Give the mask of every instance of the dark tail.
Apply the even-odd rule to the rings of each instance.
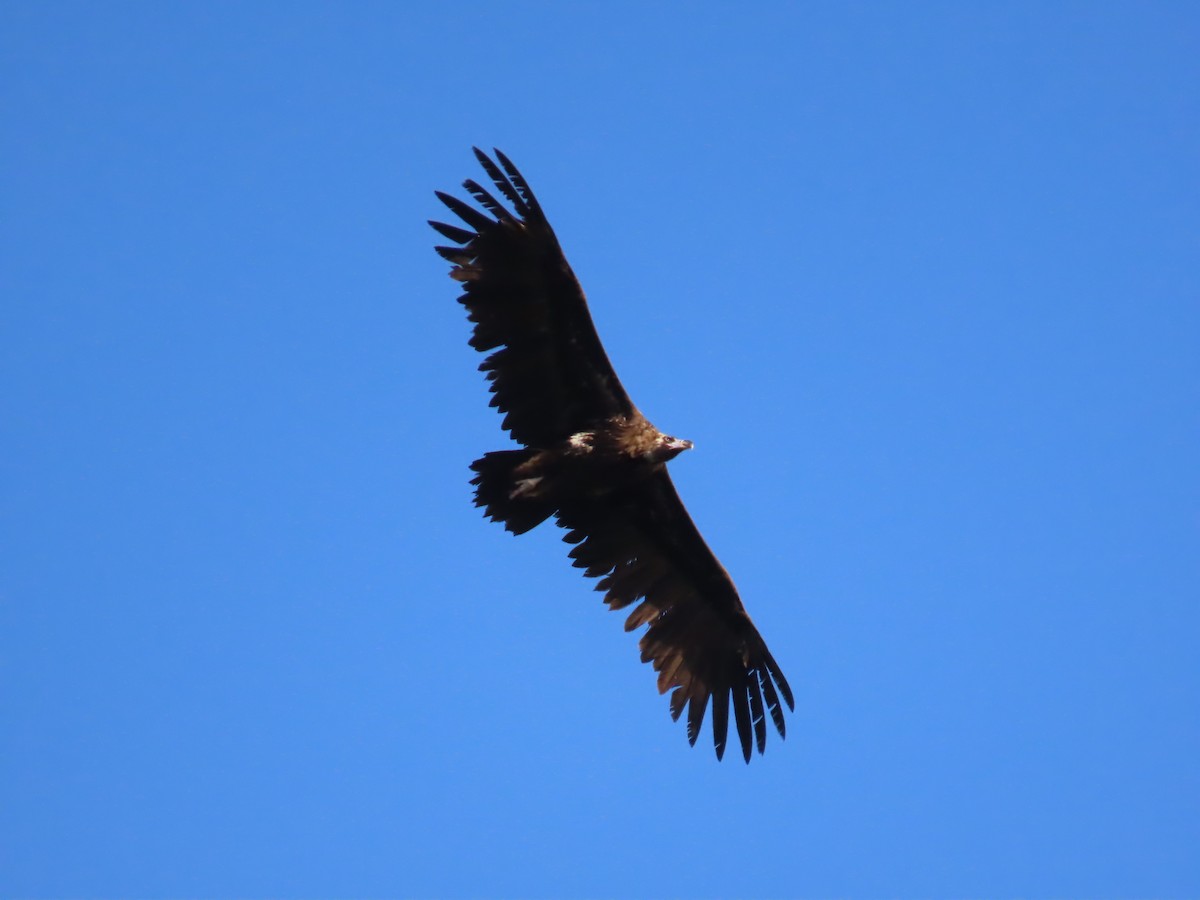
[[[515,534],[525,533],[547,519],[555,510],[554,505],[536,493],[536,479],[518,479],[514,472],[517,467],[531,459],[537,451],[528,449],[489,452],[471,464],[471,469],[477,473],[470,483],[476,485],[475,505],[483,508],[491,520],[502,522],[505,528]]]

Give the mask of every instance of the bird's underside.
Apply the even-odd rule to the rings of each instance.
[[[783,702],[793,709],[791,689],[745,610],[729,576],[703,540],[679,498],[667,472],[667,462],[692,444],[659,432],[631,403],[609,362],[593,326],[583,294],[533,193],[511,162],[497,150],[498,165],[477,149],[475,154],[511,210],[471,179],[463,185],[490,216],[447,194],[437,195],[468,228],[433,221],[429,224],[456,245],[436,248],[453,265],[450,275],[465,286],[461,300],[474,326],[470,346],[489,355],[480,366],[490,383],[493,405],[504,415],[503,426],[522,447],[487,453],[473,463],[476,505],[517,535],[553,518],[565,531],[573,564],[595,579],[610,609],[634,607],[626,619],[626,631],[648,626],[640,639],[641,657],[657,670],[659,692],[671,691],[670,712],[676,720],[686,712],[688,738],[693,745],[711,700],[714,745],[719,759],[725,751],[730,705],[745,759],[765,749],[767,717],[784,736]]]

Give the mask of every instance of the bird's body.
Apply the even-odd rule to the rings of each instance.
[[[664,435],[643,417],[615,416],[597,423],[591,430],[576,432],[554,446],[513,451],[498,451],[486,455],[471,466],[478,474],[472,482],[477,485],[477,497],[488,515],[515,533],[522,533],[542,521],[567,501],[599,500],[637,487],[663,469],[667,461],[690,447],[691,442]],[[535,522],[528,524],[540,512],[545,513]]]
[[[763,752],[768,715],[782,736],[785,731],[780,696],[791,709],[793,700],[785,678],[746,613],[731,579],[706,545],[678,497],[667,471],[666,462],[693,445],[659,431],[634,407],[613,371],[593,326],[583,294],[534,195],[516,168],[497,150],[500,167],[478,149],[475,154],[516,215],[473,180],[463,185],[493,217],[441,192],[438,197],[473,230],[431,221],[437,231],[461,246],[436,248],[454,267],[450,274],[466,288],[460,299],[475,326],[470,345],[491,355],[480,365],[491,383],[493,403],[505,416],[503,425],[523,447],[490,452],[472,463],[477,506],[518,535],[553,517],[565,530],[574,564],[599,583],[607,604],[615,610],[641,602],[626,618],[626,631],[649,625],[641,640],[642,659],[653,663],[661,692],[672,691],[671,712],[676,719],[687,709],[688,739],[694,743],[711,698],[714,742],[719,758],[725,749],[730,700],[745,759],[750,759],[752,737]]]

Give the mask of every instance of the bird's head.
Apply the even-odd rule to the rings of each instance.
[[[659,435],[653,448],[648,455],[656,462],[665,463],[682,452],[693,447],[693,442],[685,439],[680,439],[667,435]]]

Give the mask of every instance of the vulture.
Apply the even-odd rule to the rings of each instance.
[[[494,160],[476,147],[475,153],[497,194],[469,179],[462,185],[480,207],[439,191],[435,195],[463,224],[428,223],[453,245],[435,247],[438,254],[453,265],[449,275],[463,286],[462,303],[473,326],[469,345],[487,356],[479,367],[490,383],[491,405],[504,415],[502,426],[521,447],[488,452],[472,463],[475,504],[491,519],[518,536],[553,518],[564,530],[573,564],[593,579],[611,610],[633,607],[624,624],[627,632],[646,626],[639,643],[642,661],[652,663],[660,693],[670,692],[670,714],[677,721],[685,712],[688,742],[694,746],[709,704],[716,757],[724,757],[731,708],[744,760],[765,749],[768,715],[781,737],[785,735],[783,703],[793,710],[793,696],[784,675],[745,610],[731,578],[705,542],[677,494],[665,464],[693,444],[659,431],[634,405],[614,371],[594,327],[583,292],[535,195],[513,163],[497,149]]]

